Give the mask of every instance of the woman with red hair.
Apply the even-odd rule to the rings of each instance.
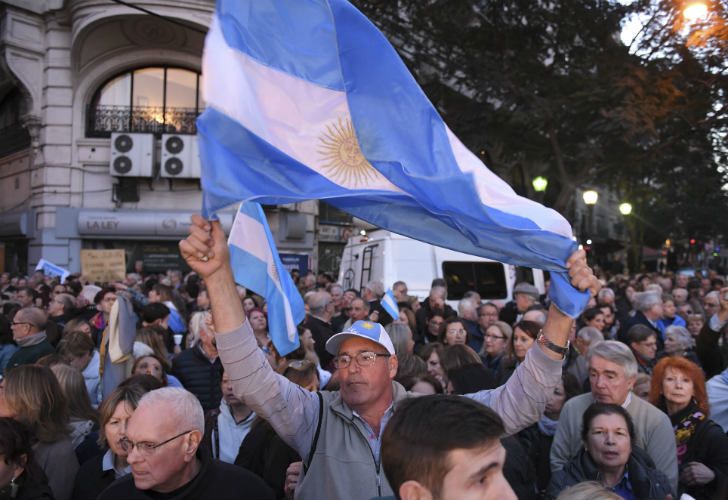
[[[702,369],[694,363],[681,356],[665,357],[654,367],[649,398],[650,402],[667,413],[671,420],[675,432],[679,469],[679,495],[685,493],[696,499],[728,499],[728,438],[719,425],[709,419],[709,405],[705,387],[705,379]]]

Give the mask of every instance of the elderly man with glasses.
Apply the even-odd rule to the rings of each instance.
[[[41,309],[34,307],[28,307],[17,311],[11,324],[13,339],[20,348],[9,359],[5,370],[8,371],[17,366],[28,364],[34,364],[37,360],[46,355],[54,353],[55,349],[47,339],[45,328],[47,321],[47,316]]]
[[[99,496],[99,500],[135,500],[163,498],[172,498],[176,500],[250,498],[265,500],[274,498],[273,493],[261,479],[244,469],[212,459],[208,452],[203,452],[199,447],[204,431],[204,415],[201,405],[194,395],[181,388],[162,388],[148,393],[143,396],[128,423],[126,435],[120,442],[122,449],[128,454],[127,461],[131,468],[131,475],[124,476],[113,483]]]
[[[257,346],[252,330],[234,293],[235,288],[225,236],[219,222],[209,222],[196,215],[192,219],[189,237],[180,242],[180,250],[187,263],[208,284],[214,321],[217,327],[216,339],[221,360],[232,380],[234,392],[260,416],[268,421],[282,439],[302,457],[305,471],[296,488],[296,499],[345,498],[349,500],[366,499],[394,494],[381,467],[381,436],[397,404],[410,396],[394,379],[399,364],[391,340],[382,325],[365,319],[354,322],[350,328],[329,338],[325,349],[332,355],[340,390],[309,393],[274,372]],[[492,408],[502,417],[506,432],[512,434],[538,420],[553,389],[561,380],[562,361],[567,350],[571,319],[552,306],[536,348],[531,349],[513,377],[503,387],[470,395],[474,399]],[[584,290],[598,291],[598,282],[587,265],[584,251],[578,251],[570,257],[568,262],[572,285]]]

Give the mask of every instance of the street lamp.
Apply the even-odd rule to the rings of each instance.
[[[695,22],[700,21],[704,19],[708,16],[708,7],[706,2],[702,1],[690,1],[683,10],[683,15],[686,20],[690,22]]]
[[[592,207],[597,203],[598,199],[598,192],[594,190],[587,190],[583,192],[583,200],[586,205]]]
[[[541,176],[537,176],[537,177],[533,179],[532,184],[533,187],[536,192],[544,192],[547,188],[548,184],[548,180],[545,177]]]
[[[631,214],[632,212],[632,206],[629,202],[624,202],[619,205],[619,210],[622,215],[627,216]]]

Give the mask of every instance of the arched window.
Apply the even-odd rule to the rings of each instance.
[[[109,137],[112,132],[142,132],[159,134],[166,133],[196,134],[195,120],[204,108],[200,89],[201,81],[199,72],[173,67],[146,67],[125,72],[109,80],[98,89],[89,107],[88,113],[87,136],[94,137]]]

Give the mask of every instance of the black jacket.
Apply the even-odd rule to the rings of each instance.
[[[192,348],[183,351],[173,359],[172,374],[179,379],[185,389],[192,393],[199,399],[203,409],[207,411],[218,407],[222,397],[221,385],[222,365],[219,357],[212,364],[203,352],[201,346],[197,345]]]
[[[55,349],[49,341],[46,339],[38,344],[26,347],[22,347],[15,352],[10,358],[5,369],[6,372],[18,366],[33,364],[39,359],[46,355],[56,353]]]
[[[331,324],[324,321],[313,316],[309,316],[306,323],[306,327],[310,330],[315,343],[314,348],[323,368],[329,369],[334,356],[327,352],[325,346],[328,339],[335,334]]]
[[[76,476],[72,497],[73,500],[96,500],[99,495],[110,485],[115,481],[115,472],[112,470],[106,471],[102,471],[103,454],[93,457],[82,464]]]
[[[715,479],[706,485],[700,486],[688,486],[682,482],[678,483],[679,495],[685,493],[698,500],[723,500],[728,498],[728,438],[719,425],[709,418],[697,424],[695,433],[687,444],[687,449],[680,465],[680,470],[691,462],[698,462],[710,468],[715,475]],[[670,417],[674,426],[685,416],[687,412],[694,411],[695,407],[690,407]]]
[[[635,497],[641,500],[663,500],[669,494],[674,495],[670,487],[669,481],[664,474],[656,469],[650,457],[644,451],[634,446],[627,465],[629,481]],[[556,498],[560,492],[566,488],[585,481],[599,481],[600,473],[590,455],[582,448],[577,455],[562,469],[553,473],[545,498],[550,499]]]
[[[657,327],[653,326],[643,313],[641,311],[637,311],[633,317],[628,322],[622,323],[623,327],[618,334],[618,339],[627,345],[629,345],[627,337],[627,333],[631,327],[640,324],[648,327],[655,333],[658,344],[658,350],[662,350],[664,347],[664,341],[662,337],[662,333]]]
[[[545,434],[539,430],[538,424],[534,424],[519,432],[517,436],[524,449],[533,468],[536,486],[537,491],[541,492],[545,491],[551,478],[550,461],[550,451],[554,437]]]
[[[169,500],[238,500],[242,499],[259,500],[274,500],[274,494],[261,479],[253,474],[239,467],[211,459],[207,453],[198,450],[197,457],[201,462],[201,469],[195,478],[180,489],[176,490]],[[139,490],[135,488],[132,473],[112,483],[97,499],[101,500],[151,500],[155,499],[155,493],[149,490]]]

